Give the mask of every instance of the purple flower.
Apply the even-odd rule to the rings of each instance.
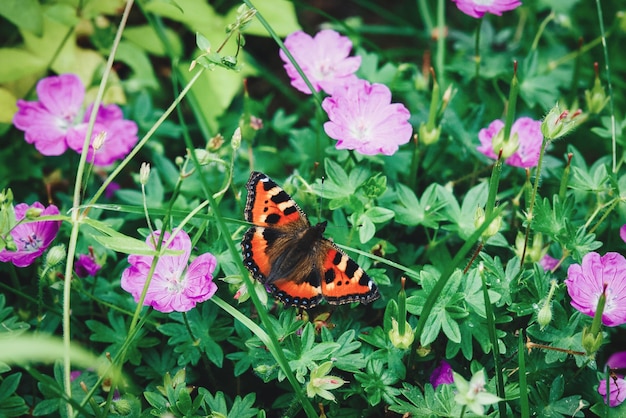
[[[572,307],[587,315],[594,317],[600,296],[604,293],[606,298],[605,306],[602,316],[602,323],[607,326],[616,326],[626,323],[626,259],[618,253],[610,252],[601,257],[597,252],[591,252],[584,256],[581,264],[574,264],[570,266],[567,273],[568,277],[565,281],[571,300]]]
[[[25,138],[26,142],[33,144],[42,155],[53,156],[60,155],[67,150],[66,136],[73,131],[77,119],[82,115],[82,106],[85,94],[85,89],[80,79],[75,74],[64,74],[59,76],[48,77],[39,81],[36,90],[40,101],[28,102],[21,99],[17,101],[18,111],[13,118],[13,122],[16,127],[25,132]]]
[[[554,258],[546,254],[542,258],[539,262],[539,263],[544,270],[544,271],[548,271],[554,269],[559,263],[559,259]]]
[[[511,140],[514,140],[514,135],[517,134],[518,148],[505,159],[505,163],[511,166],[526,168],[537,166],[543,140],[543,136],[541,132],[541,121],[536,121],[527,117],[521,117],[512,124],[511,131]],[[497,159],[500,149],[495,150],[493,142],[504,127],[504,122],[500,120],[495,120],[485,129],[480,129],[478,136],[481,144],[476,150],[493,159]],[[499,145],[498,148],[502,148],[506,145]]]
[[[60,227],[61,221],[43,221],[24,223],[18,223],[29,214],[36,213],[40,216],[53,215],[59,215],[59,210],[55,205],[51,205],[46,208],[39,202],[35,202],[30,206],[24,203],[21,203],[15,206],[15,218],[18,224],[11,230],[10,234],[16,247],[16,251],[10,251],[5,248],[0,253],[0,262],[11,262],[18,267],[24,267],[28,266],[45,251],[57,235]]]
[[[399,146],[408,142],[413,131],[409,121],[410,113],[404,105],[396,103],[391,104],[391,91],[384,85],[375,83],[371,84],[364,80],[359,80],[336,89],[331,96],[324,99],[322,105],[330,120],[324,124],[324,129],[328,136],[338,141],[335,148],[355,150],[362,154],[369,155],[383,154],[392,155],[397,151]]]
[[[105,196],[107,199],[111,199],[115,196],[116,191],[121,189],[121,185],[120,184],[115,182],[110,182],[112,183],[109,183],[105,190]]]
[[[454,381],[452,369],[449,363],[442,359],[439,366],[435,368],[430,377],[430,382],[433,386],[435,388],[442,384],[452,384]]]
[[[92,106],[91,104],[85,113],[83,103],[85,95],[85,88],[79,77],[71,73],[41,79],[37,85],[38,101],[30,102],[18,100],[18,112],[14,115],[13,123],[19,129],[25,131],[25,141],[32,143],[41,154],[50,156],[63,154],[69,147],[80,153],[82,150]],[[94,153],[93,145],[89,148],[88,161],[98,166],[105,166],[125,157],[137,141],[137,126],[134,122],[123,119],[122,110],[116,105],[112,104],[99,108],[92,135],[91,144],[100,135],[105,134],[104,145]]]
[[[623,370],[626,369],[626,351],[622,351],[620,352],[616,352],[612,354],[609,358],[606,363],[609,368],[614,369],[619,369]],[[617,372],[617,374],[622,378],[625,374]]]
[[[102,266],[98,264],[95,258],[92,247],[89,247],[89,254],[80,254],[78,259],[75,263],[74,270],[77,276],[81,278],[84,278],[88,276],[95,276],[101,268]]]
[[[98,110],[87,157],[87,161],[97,166],[104,166],[109,165],[118,160],[124,158],[138,141],[137,133],[138,129],[135,122],[123,119],[123,114],[121,109],[115,103],[107,106],[101,106]],[[88,123],[93,105],[89,105],[85,114],[83,123],[79,124],[76,128],[68,133],[67,138],[67,142],[68,146],[80,154],[83,148],[84,139],[88,129]],[[98,150],[94,150],[94,141],[97,136],[103,134],[106,136],[102,145]]]
[[[330,94],[337,87],[356,80],[355,73],[361,65],[361,57],[348,57],[353,44],[349,39],[332,30],[322,30],[313,37],[301,31],[294,32],[287,37],[284,42],[285,46],[299,65],[316,91],[321,89]],[[279,56],[285,62],[284,66],[290,78],[293,87],[307,94],[312,93],[283,50],[279,50]]]
[[[622,240],[626,242],[626,224],[620,228],[620,236]]]
[[[174,238],[168,248],[183,251],[181,255],[163,255],[159,259],[144,300],[144,305],[151,306],[158,311],[167,313],[172,311],[185,312],[195,307],[196,303],[208,300],[217,290],[212,274],[216,266],[216,259],[211,253],[206,253],[199,256],[188,265],[191,249],[191,241],[187,233],[181,230]],[[154,257],[141,255],[131,255],[127,258],[131,266],[124,270],[121,280],[122,288],[133,295],[135,301],[139,301]],[[157,231],[145,240],[150,247],[155,248],[161,232]],[[171,234],[164,232],[164,243],[168,241]]]
[[[619,405],[625,401],[626,397],[626,380],[620,377],[614,376],[609,376],[609,395],[607,395],[606,379],[601,379],[599,383],[598,390],[599,393],[603,398],[606,401],[608,397],[610,407],[614,407]]]
[[[522,4],[520,0],[451,0],[455,2],[459,10],[468,15],[475,18],[481,18],[486,12],[500,16],[503,12],[512,10],[518,7]]]

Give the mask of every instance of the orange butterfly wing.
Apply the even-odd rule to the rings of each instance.
[[[299,307],[310,308],[316,305],[324,298],[331,304],[342,304],[356,301],[368,303],[378,298],[379,294],[376,285],[358,265],[330,241],[323,238],[326,222],[311,226],[305,214],[291,197],[272,180],[263,173],[253,171],[247,184],[248,193],[244,219],[254,224],[244,235],[242,242],[242,248],[245,264],[255,278],[265,285],[269,292],[288,306],[294,305]]]

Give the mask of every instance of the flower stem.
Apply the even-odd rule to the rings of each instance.
[[[72,227],[70,233],[64,281],[63,300],[63,340],[65,351],[63,362],[64,368],[64,389],[67,396],[71,399],[71,383],[70,379],[71,369],[71,361],[70,348],[71,336],[70,313],[71,283],[73,268],[73,263],[79,234],[81,213],[79,209],[81,198],[82,183],[86,165],[86,161],[92,134],[98,110],[103,97],[107,81],[111,72],[116,52],[118,46],[134,1],[128,0],[121,19],[115,38],[111,47],[111,51],[103,73],[102,78],[90,117],[87,131],[79,161],[74,188],[71,217]],[[73,412],[71,403],[66,404],[68,417],[73,417]]]
[[[475,37],[475,53],[474,57],[475,63],[475,71],[476,85],[478,86],[479,82],[481,61],[480,46],[480,39],[482,24],[484,19],[478,19],[478,23],[476,28]]]
[[[613,174],[617,172],[616,152],[617,154],[616,145],[616,124],[614,103],[611,79],[608,49],[606,43],[606,33],[603,20],[603,14],[600,0],[596,0],[596,5],[602,43],[603,51],[605,62],[605,68],[607,80],[607,87],[609,99],[609,105],[611,121],[612,156],[612,168]]]
[[[523,330],[519,329],[518,348],[518,367],[520,396],[520,400],[521,418],[530,418],[530,410],[528,396],[528,392],[526,375],[525,358],[524,341]]]
[[[526,226],[525,234],[525,238],[522,255],[520,262],[520,267],[523,267],[524,262],[528,244],[531,226],[533,219],[533,215],[534,205],[537,197],[542,165],[544,154],[549,141],[544,137],[541,148],[537,166],[535,174],[535,179],[532,193],[530,202],[528,208],[528,212],[526,216],[528,222]]]
[[[445,0],[438,0],[437,5],[437,38],[436,61],[436,68],[441,87],[445,88],[446,84],[445,79],[446,77],[444,69],[445,55]]]

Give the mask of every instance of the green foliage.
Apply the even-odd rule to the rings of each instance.
[[[26,268],[0,262],[0,416],[128,417],[403,416],[424,417],[479,416],[468,405],[472,393],[501,399],[487,416],[624,416],[626,403],[610,409],[597,391],[609,355],[624,350],[624,325],[602,328],[602,346],[593,357],[584,352],[582,338],[593,318],[576,310],[566,283],[569,268],[593,251],[625,253],[619,229],[626,223],[625,121],[622,73],[626,63],[621,47],[626,27],[620,5],[577,1],[528,1],[516,9],[475,19],[461,12],[453,2],[354,2],[351,6],[271,0],[244,1],[162,0],[134,2],[130,15],[124,16],[125,1],[5,0],[0,8],[0,190],[0,253],[10,252],[16,243],[37,246],[36,236],[13,237],[16,204],[37,201],[58,206],[62,227],[53,244],[67,249],[63,262],[46,265],[47,251]],[[285,307],[266,292],[272,283],[253,282],[241,259],[241,238],[250,224],[245,222],[246,180],[252,170],[267,173],[297,202],[312,224],[327,221],[325,236],[342,248],[375,282],[382,297],[371,304],[321,305],[309,310]],[[392,103],[407,108],[415,135],[393,155],[366,155],[338,148],[326,133],[325,90],[307,96],[292,87],[278,55],[284,38],[303,28],[312,36],[319,27],[334,29],[352,41],[351,55],[362,59],[355,76],[390,87]],[[123,159],[103,168],[80,162],[77,152],[43,156],[13,119],[22,102],[43,99],[36,83],[45,77],[65,73],[76,73],[86,86],[85,106],[101,94],[104,105],[118,104],[126,119],[136,122],[140,143]],[[160,312],[152,306],[142,306],[120,285],[131,255],[158,258],[162,290],[183,299],[193,264],[183,271],[170,262],[186,251],[155,250],[144,241],[152,231],[179,229],[191,236],[190,264],[204,253],[215,254],[217,294],[186,312]],[[567,123],[576,129],[558,141],[547,141],[540,168],[499,165],[476,149],[490,122],[525,116],[539,121],[547,115],[552,133]],[[434,386],[428,380],[443,360],[464,380],[484,369],[487,383],[471,388],[473,380]],[[52,120],[49,130],[58,133],[85,120],[84,109]],[[338,68],[329,49],[296,51],[312,59],[323,54],[320,74]],[[75,268],[79,258],[87,256],[102,268],[87,278]],[[399,323],[416,338],[398,342]],[[42,136],[48,119],[34,112]],[[361,119],[349,132],[356,134],[371,121]],[[152,167],[147,179],[139,175],[143,161]],[[546,254],[558,260],[556,267],[544,268]],[[493,233],[482,233],[496,213]],[[609,378],[624,379],[619,368]],[[266,250],[256,244],[254,257]]]

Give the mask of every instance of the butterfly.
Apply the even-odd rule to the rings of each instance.
[[[377,286],[361,267],[330,240],[322,237],[327,225],[325,221],[312,226],[306,215],[289,195],[268,176],[260,172],[252,172],[247,184],[247,201],[245,209],[245,219],[253,224],[244,235],[241,243],[244,263],[254,278],[260,281],[273,296],[281,301],[287,306],[294,306],[308,309],[317,305],[323,300],[335,305],[353,302],[369,303],[380,297]]]

